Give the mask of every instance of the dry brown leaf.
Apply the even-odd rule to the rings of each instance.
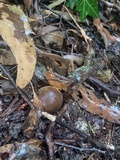
[[[50,25],[46,26],[45,26],[38,28],[38,33],[41,37],[42,36],[51,32],[53,32],[59,29],[58,28],[58,27]]]
[[[87,88],[86,88],[81,84],[80,83],[78,87],[77,85],[77,90],[74,91],[72,95],[73,99],[79,103],[80,107],[84,108],[84,109],[93,114],[99,115],[101,117],[105,119],[106,119],[111,122],[120,124],[120,109],[118,107],[107,102],[103,99],[98,99],[94,93],[90,90]],[[79,97],[80,97],[79,94],[81,93],[82,98],[80,100]]]
[[[40,62],[46,66],[53,69],[53,71],[54,71],[61,75],[66,76],[68,72],[69,62],[62,57],[58,55],[49,53],[39,53],[38,58],[39,56],[39,62]]]
[[[16,81],[17,85],[21,88],[24,88],[30,81],[33,75],[35,69],[36,61],[36,53],[34,43],[32,39],[32,38],[29,37],[29,34],[32,33],[27,18],[24,14],[20,7],[15,6],[2,3],[0,3],[0,34],[5,42],[7,43],[15,57],[16,61],[18,65],[17,72],[17,77]]]
[[[119,26],[116,22],[112,21],[111,23],[110,21],[110,26],[111,26],[113,30],[117,31],[119,28]]]
[[[33,86],[31,82],[31,85],[33,93],[33,103],[36,108],[37,109],[42,110],[43,109],[42,104],[42,103],[39,98],[35,91]]]
[[[38,33],[39,33],[42,39],[45,43],[45,44],[49,45],[49,44],[53,43],[57,44],[61,49],[63,44],[64,33],[61,31],[59,31],[59,28],[54,26],[48,25],[48,26],[40,28],[39,29]]]
[[[47,34],[43,36],[42,37],[43,41],[47,44],[55,43],[56,44],[57,44],[61,49],[63,45],[63,41],[64,35],[61,31],[55,31],[55,32],[48,34]]]
[[[36,110],[30,110],[30,111],[26,119],[22,125],[21,128],[26,135],[30,135],[28,134],[30,133],[36,129],[38,122],[39,118],[38,117],[38,110],[34,109]]]
[[[53,86],[61,90],[67,91],[68,89],[68,87],[71,83],[72,82],[68,79],[64,77],[57,74],[55,75],[51,69],[50,70],[46,72],[45,76],[51,86]]]
[[[98,31],[101,35],[104,41],[106,49],[111,43],[112,43],[116,41],[117,40],[115,36],[112,36],[108,30],[104,27],[104,23],[101,22],[99,18],[95,18],[93,22],[93,23],[97,28]]]

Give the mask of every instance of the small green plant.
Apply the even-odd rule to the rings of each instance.
[[[72,10],[74,10],[80,13],[80,17],[81,21],[84,21],[85,20],[87,15],[97,18],[99,17],[98,2],[98,0],[67,0],[66,4],[67,6],[68,7]]]

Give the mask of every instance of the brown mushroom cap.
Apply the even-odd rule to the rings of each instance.
[[[42,105],[44,109],[44,111],[48,112],[49,113],[53,114],[58,111],[61,107],[63,103],[63,96],[61,92],[56,88],[52,86],[46,86],[38,90],[38,96],[41,101]]]

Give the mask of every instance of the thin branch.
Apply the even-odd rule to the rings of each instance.
[[[35,108],[31,101],[29,99],[24,93],[15,83],[13,79],[2,65],[3,64],[0,64],[0,68],[10,81],[10,82],[13,86],[18,92],[26,103],[32,108],[30,109],[34,109]]]
[[[61,126],[64,127],[68,129],[74,133],[75,133],[92,144],[98,148],[99,148],[106,151],[107,152],[109,152],[109,150],[113,151],[117,154],[120,155],[119,153],[120,147],[120,146],[116,146],[107,144],[103,144],[103,143],[96,140],[82,131],[77,129],[74,127],[65,123],[59,119],[57,117],[46,112],[42,112],[42,115],[49,119],[50,121],[55,122]]]
[[[107,151],[103,151],[95,148],[80,148],[72,145],[64,144],[66,143],[55,142],[56,145],[60,145],[66,147],[75,149],[81,151],[79,152],[86,151],[95,151],[105,154],[106,152]]]
[[[48,129],[45,134],[45,140],[48,147],[48,151],[49,153],[48,152],[49,156],[49,160],[54,160],[54,146],[53,133],[53,127],[55,123],[53,122],[49,124]]]
[[[116,10],[120,12],[120,6],[116,5],[115,3],[111,3],[104,0],[98,0],[103,3],[107,6],[107,7],[116,9]]]
[[[98,86],[102,89],[107,93],[113,96],[113,97],[117,97],[120,96],[120,92],[118,91],[112,90],[114,89],[109,88],[109,86],[103,82],[93,77],[89,77],[88,80],[89,82],[93,83]]]

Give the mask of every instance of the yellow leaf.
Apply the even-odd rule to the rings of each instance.
[[[35,69],[36,61],[36,53],[34,44],[33,39],[28,35],[32,32],[29,25],[27,18],[23,12],[20,7],[14,5],[10,5],[2,3],[0,3],[0,34],[5,42],[7,43],[11,50],[15,58],[18,65],[17,72],[17,76],[16,83],[20,88],[24,88],[30,81],[33,75]]]

